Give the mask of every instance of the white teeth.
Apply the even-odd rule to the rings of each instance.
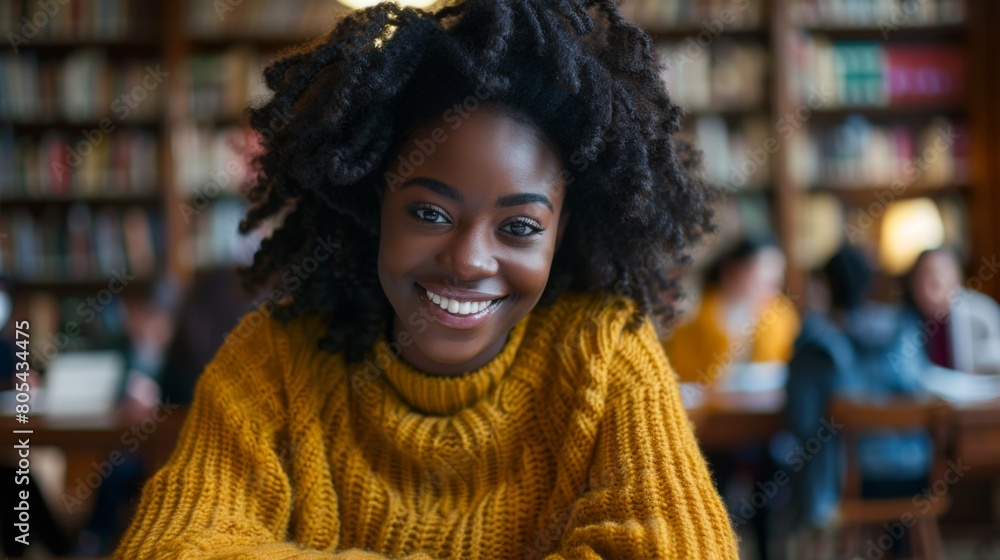
[[[474,314],[490,306],[493,300],[474,302],[460,302],[434,293],[426,289],[428,298],[443,309],[453,314],[460,315],[465,315]]]

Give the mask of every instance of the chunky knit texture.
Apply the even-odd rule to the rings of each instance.
[[[698,559],[737,558],[736,539],[682,406],[677,383],[650,320],[633,333],[624,328],[636,304],[623,297],[567,292],[551,307],[537,307],[511,330],[502,352],[480,369],[455,377],[431,376],[412,368],[382,336],[363,363],[347,365],[342,356],[315,349],[324,321],[312,316],[282,324],[257,311],[245,317],[200,378],[190,412],[170,460],[145,485],[136,516],[114,556],[119,560],[162,558],[204,559],[545,558]]]

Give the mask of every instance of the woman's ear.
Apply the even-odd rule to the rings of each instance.
[[[561,243],[562,238],[566,230],[566,225],[567,225],[570,213],[564,209],[560,217],[559,222],[557,228],[556,249],[558,249]]]

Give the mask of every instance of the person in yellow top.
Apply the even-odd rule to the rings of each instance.
[[[700,304],[690,319],[677,327],[664,344],[670,362],[682,382],[710,384],[734,364],[745,362],[787,362],[791,359],[794,343],[800,329],[800,321],[793,302],[781,292],[785,269],[785,259],[780,249],[770,237],[751,237],[744,239],[710,266],[706,274]]]
[[[789,362],[799,329],[799,320],[792,302],[780,292],[784,280],[785,258],[772,237],[751,235],[741,240],[707,268],[700,304],[688,322],[680,325],[664,343],[666,354],[680,381],[713,390],[723,376],[736,365],[751,362]],[[745,519],[740,499],[747,500],[755,488],[747,492],[738,482],[748,473],[762,480],[769,479],[774,469],[767,458],[766,448],[752,444],[730,452],[714,453],[707,458],[737,526],[750,522],[756,535],[756,556],[762,558],[770,557],[767,507],[754,512],[750,519]]]
[[[247,283],[271,290],[259,310],[244,316],[199,379],[189,414],[170,459],[145,485],[133,520],[115,553],[115,559],[507,559],[512,558],[737,559],[736,537],[693,434],[655,327],[670,314],[655,296],[671,286],[665,268],[710,226],[710,191],[693,170],[699,158],[673,138],[682,112],[667,98],[647,36],[622,17],[613,1],[465,0],[426,11],[386,3],[347,14],[325,37],[279,58],[263,71],[273,97],[248,111],[249,122],[264,140],[243,233],[266,223],[279,223],[244,272]]]

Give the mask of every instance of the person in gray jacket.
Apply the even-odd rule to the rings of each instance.
[[[922,252],[905,279],[906,299],[926,339],[926,350],[931,362],[941,367],[976,374],[1000,374],[1000,306],[989,296],[962,286],[959,261],[951,250],[940,248]],[[978,277],[980,282],[998,273],[985,258]]]

